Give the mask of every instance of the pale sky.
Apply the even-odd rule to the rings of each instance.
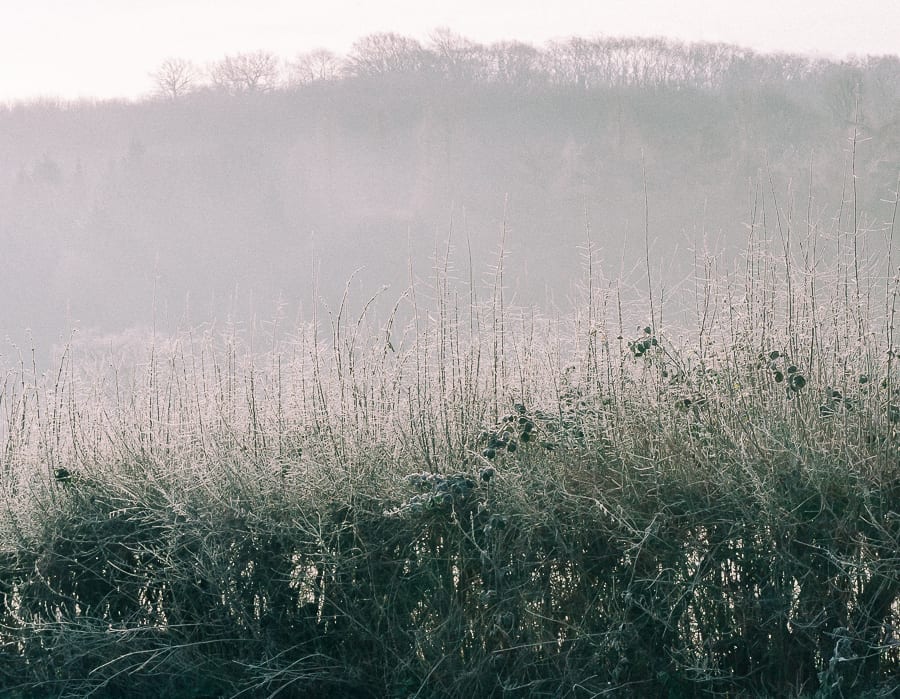
[[[484,43],[502,39],[517,39],[536,44],[569,36],[664,36],[689,41],[723,41],[766,51],[788,51],[840,58],[852,54],[900,54],[900,0],[554,0],[324,0],[320,2],[297,0],[0,0],[0,101],[45,97],[78,98],[138,97],[152,90],[149,74],[166,56],[189,58],[202,65],[230,53],[265,49],[286,57],[321,46],[343,54],[357,38],[378,31],[393,31],[425,41],[434,28],[445,27]]]

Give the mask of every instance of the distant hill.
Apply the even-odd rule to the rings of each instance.
[[[354,293],[366,298],[388,283],[395,299],[414,276],[428,278],[434,256],[451,244],[451,263],[461,279],[483,280],[495,262],[502,229],[506,228],[506,281],[511,297],[524,303],[563,304],[582,268],[579,248],[589,237],[600,248],[604,275],[627,278],[643,258],[646,185],[649,236],[661,283],[675,284],[693,268],[693,249],[707,245],[733,254],[745,248],[751,217],[776,240],[774,203],[800,236],[813,231],[825,252],[853,232],[851,172],[856,174],[857,223],[866,254],[874,255],[882,244],[900,169],[900,57],[874,57],[839,64],[787,55],[759,55],[737,47],[629,39],[573,40],[538,48],[516,43],[483,46],[439,31],[428,46],[390,34],[362,38],[347,57],[311,53],[253,86],[223,75],[194,73],[185,89],[134,103],[31,103],[0,108],[0,331],[19,344],[30,327],[39,347],[48,347],[74,327],[111,333],[155,322],[165,328],[225,318],[269,317],[278,303],[309,306],[317,295],[335,304],[355,269]]]

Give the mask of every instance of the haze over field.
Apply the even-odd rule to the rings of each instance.
[[[4,262],[0,331],[14,343],[48,351],[78,329],[82,337],[191,327],[202,323],[288,317],[321,301],[335,307],[348,281],[357,305],[388,284],[388,308],[414,279],[429,279],[435,260],[449,250],[452,277],[488,283],[503,237],[509,290],[515,303],[564,306],[583,272],[583,247],[589,239],[600,251],[602,274],[628,287],[644,280],[645,233],[660,290],[674,297],[691,282],[698,253],[725,251],[726,267],[747,244],[750,223],[774,235],[771,216],[802,213],[824,256],[837,251],[854,231],[867,260],[882,250],[900,162],[900,67],[892,33],[879,34],[895,9],[858,6],[852,18],[826,6],[806,25],[788,13],[772,24],[760,4],[758,17],[703,12],[692,30],[669,12],[649,13],[640,21],[613,2],[603,15],[573,2],[556,14],[495,3],[477,26],[464,10],[455,25],[472,28],[469,36],[433,27],[451,17],[401,11],[400,3],[381,13],[345,7],[355,20],[338,27],[336,11],[314,16],[275,6],[250,21],[228,3],[211,16],[188,4],[163,39],[164,8],[125,14],[117,3],[24,10],[20,24],[33,43],[10,37],[3,50],[26,68],[2,83],[9,103],[0,113],[0,235]],[[78,77],[41,67],[62,55],[37,57],[39,23],[51,34],[67,19],[98,40],[95,48],[73,51],[68,66],[80,65]],[[745,38],[742,45],[608,36],[616,28],[643,34],[662,32],[698,39]],[[851,59],[853,37],[865,29],[870,37],[856,53],[887,52],[883,55]],[[136,98],[81,101],[33,98],[39,94]],[[759,53],[745,46],[815,50],[815,55]],[[605,38],[564,38],[587,27],[605,31]],[[82,63],[102,47],[104,63]],[[377,32],[347,35],[347,25]],[[284,35],[302,19],[307,30]]]

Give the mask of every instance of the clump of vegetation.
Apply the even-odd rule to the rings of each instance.
[[[615,285],[590,277],[569,320],[509,308],[499,284],[491,302],[461,307],[452,279],[437,273],[434,314],[413,306],[414,321],[384,349],[384,324],[364,316],[351,325],[336,314],[328,342],[315,322],[261,356],[243,344],[240,335],[180,339],[167,347],[148,347],[145,362],[92,376],[71,352],[48,381],[21,371],[4,384],[1,466],[4,507],[0,516],[0,683],[7,696],[364,697],[892,696],[900,673],[900,484],[892,328],[897,285],[872,272],[868,295],[885,294],[883,317],[846,292],[850,264],[830,276],[810,258],[802,274],[757,252],[745,275],[697,283],[703,311],[695,321],[626,323],[644,309],[623,307]]]

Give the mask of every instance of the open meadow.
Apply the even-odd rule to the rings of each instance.
[[[505,296],[503,249],[489,269],[489,292],[477,292],[472,270],[455,271],[437,254],[432,271],[396,298],[349,299],[336,308],[320,306],[296,323],[227,326],[148,338],[129,354],[91,351],[72,342],[49,373],[33,369],[28,354],[3,378],[0,394],[0,684],[8,697],[773,697],[894,697],[900,674],[900,378],[894,332],[900,290],[892,227],[874,232],[886,254],[867,255],[855,221],[824,225],[783,209],[772,192],[761,195],[738,263],[697,252],[692,275],[679,289],[667,290],[655,281],[651,263],[628,287],[597,272],[602,246],[587,241],[577,291],[555,310],[518,307]]]

